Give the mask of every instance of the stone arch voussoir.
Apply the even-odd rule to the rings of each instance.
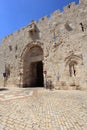
[[[27,50],[29,51],[32,47],[38,46],[39,47],[43,50],[43,43],[42,43],[38,41],[32,41],[32,42],[26,45],[22,52],[21,56],[21,60],[22,62],[25,54],[26,54]]]
[[[20,80],[20,87],[23,87],[23,65],[24,65],[24,59],[28,53],[30,53],[30,51],[32,50],[33,47],[39,47],[42,50],[42,53],[44,53],[43,49],[44,49],[43,43],[40,42],[38,41],[33,41],[25,46],[25,48],[23,50],[20,58],[20,64],[19,64],[19,76],[21,80]],[[43,55],[44,55],[44,54]]]

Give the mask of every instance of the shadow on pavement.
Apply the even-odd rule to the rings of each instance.
[[[0,88],[0,91],[5,91],[9,89],[6,88]]]

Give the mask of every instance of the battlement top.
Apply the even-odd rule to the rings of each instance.
[[[32,20],[34,21],[33,22],[35,22],[35,24],[44,24],[44,22],[46,22],[52,18],[57,17],[59,17],[60,20],[60,16],[61,17],[65,16],[62,14],[67,14],[67,11],[69,13],[73,11],[71,10],[75,10],[75,9],[84,5],[84,7],[87,3],[87,0],[80,0],[78,5],[74,2],[71,3],[64,7],[64,9],[62,13],[60,10],[58,10],[54,11],[51,15],[50,13],[50,17],[46,16],[43,17],[37,21]],[[3,38],[3,40],[5,40],[9,37],[11,37],[16,34],[23,30],[27,29],[30,25],[31,27],[32,22],[30,23],[30,24],[13,33],[14,34],[11,34]]]

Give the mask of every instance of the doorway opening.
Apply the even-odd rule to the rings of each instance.
[[[34,46],[32,47],[27,49],[24,56],[23,63],[23,87],[42,87],[44,86],[44,82],[43,69],[43,51],[41,47],[39,46]]]
[[[44,83],[42,82],[44,81],[43,78],[43,65],[42,61],[37,61],[39,62],[35,62],[31,63],[31,71],[32,77],[31,75],[32,79],[31,77],[31,82],[30,86],[33,87],[43,87]]]

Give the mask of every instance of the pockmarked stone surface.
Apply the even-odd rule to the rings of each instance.
[[[50,13],[50,18],[46,16],[37,21],[32,20],[32,22],[28,25],[13,33],[3,38],[2,43],[0,46],[0,86],[7,87],[33,87],[37,86],[50,87],[54,88],[58,90],[62,89],[65,90],[87,90],[87,36],[87,0],[79,0],[79,4],[77,4],[73,2],[65,7],[63,12],[57,10],[51,14]]]
[[[72,91],[58,90],[54,91],[42,89],[25,89],[15,90],[13,88],[13,92],[12,90],[8,90],[8,92],[3,92],[5,91],[0,92],[0,130],[87,130],[87,91],[82,91],[70,90]],[[12,98],[15,97],[19,97],[20,95],[21,92],[22,97],[18,98]],[[14,96],[9,98],[8,98],[10,94]],[[1,98],[2,94],[4,96]],[[7,96],[4,98],[5,94]]]

